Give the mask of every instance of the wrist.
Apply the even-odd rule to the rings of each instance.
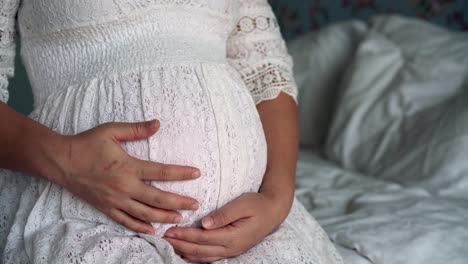
[[[259,192],[261,194],[270,201],[269,204],[269,208],[274,215],[278,217],[278,225],[282,223],[286,218],[291,210],[294,198],[294,187],[290,188],[284,186],[276,188],[272,187],[266,188],[261,188]]]
[[[266,190],[261,190],[260,193],[266,197],[276,206],[289,212],[290,209],[292,205],[294,198],[294,191],[279,190],[265,189]]]
[[[66,151],[67,142],[66,136],[61,135],[46,127],[40,127],[36,130],[28,130],[29,135],[27,135],[23,138],[29,139],[24,141],[23,151],[25,154],[26,164],[30,165],[28,169],[30,174],[44,178],[50,181],[61,185],[64,172],[61,165],[62,163],[60,159],[67,156]]]
[[[277,202],[282,205],[290,206],[294,198],[295,190],[295,171],[287,170],[277,168],[275,169],[270,169],[265,173],[262,184],[259,190],[259,192],[266,195],[271,199]]]

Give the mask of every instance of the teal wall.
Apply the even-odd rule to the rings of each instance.
[[[32,111],[33,99],[31,89],[27,75],[25,70],[21,62],[19,54],[19,44],[17,47],[17,53],[15,65],[15,77],[12,79],[10,79],[9,87],[10,97],[8,104],[18,111],[24,114],[28,114]]]
[[[468,31],[468,1],[464,0],[359,0],[269,0],[278,17],[284,35],[286,39],[290,39],[309,31],[315,31],[331,23],[352,19],[357,19],[366,20],[377,14],[397,14],[412,17],[417,17],[439,25],[456,30]]]

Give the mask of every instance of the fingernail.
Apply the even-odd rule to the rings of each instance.
[[[203,219],[202,222],[202,223],[205,228],[209,228],[213,226],[214,224],[214,222],[212,218],[211,217],[207,217]]]
[[[176,223],[180,223],[182,220],[182,216],[178,215],[180,216],[176,216],[174,219],[175,224]]]
[[[198,202],[196,202],[190,205],[190,209],[194,211],[198,209],[199,207],[199,206]]]
[[[152,130],[156,127],[156,120],[150,120],[152,121],[148,121],[147,124],[148,128]]]
[[[193,172],[191,176],[195,179],[195,178],[199,178],[201,175],[200,171],[197,170]]]
[[[146,234],[151,235],[155,235],[155,230],[153,229],[148,229],[146,233]]]

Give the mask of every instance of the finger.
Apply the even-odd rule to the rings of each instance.
[[[186,166],[163,164],[155,162],[141,160],[135,159],[140,169],[139,174],[140,178],[144,180],[163,181],[173,181],[192,180],[200,177],[201,173],[197,168]]]
[[[249,204],[247,200],[242,198],[242,196],[230,202],[221,208],[202,219],[202,224],[205,229],[214,229],[222,227],[230,224],[242,218],[249,217]]]
[[[222,257],[226,256],[226,248],[222,246],[201,245],[181,240],[169,238],[164,239],[169,242],[173,247],[176,251],[180,252],[182,256],[186,256],[185,255],[199,258]]]
[[[229,238],[232,237],[229,229],[205,230],[197,228],[179,227],[174,227],[165,232],[164,236],[170,238],[181,240],[198,244],[203,245],[212,245],[225,246],[230,243]]]
[[[130,200],[130,201],[124,204],[121,209],[123,211],[137,219],[147,222],[160,223],[181,223],[182,217],[180,213],[173,211],[164,210],[156,208],[154,208],[134,200]]]
[[[150,235],[154,235],[155,231],[153,227],[149,224],[141,221],[133,217],[122,211],[117,209],[113,209],[110,213],[110,217],[116,222],[121,225],[126,227],[129,229],[139,233],[145,233]]]
[[[138,201],[153,207],[162,209],[173,210],[191,210],[196,211],[199,207],[199,203],[195,199],[160,190],[151,186],[142,183],[140,188],[136,189],[132,195],[132,198]]]
[[[115,122],[107,124],[108,129],[111,129],[111,132],[115,139],[119,141],[129,141],[145,139],[151,136],[157,132],[160,126],[159,120],[151,120],[151,121],[132,123]]]
[[[201,258],[193,256],[187,255],[182,255],[182,258],[186,261],[190,262],[191,263],[211,263],[220,260],[225,259],[225,257],[211,257]]]

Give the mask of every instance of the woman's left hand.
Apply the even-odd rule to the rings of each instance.
[[[169,229],[166,233],[164,238],[174,247],[175,252],[190,262],[212,262],[231,257],[239,256],[256,245],[277,228],[285,219],[289,210],[281,207],[282,202],[278,202],[275,196],[262,193],[247,193],[240,196],[223,207],[203,219],[202,224],[205,229],[197,228],[191,228],[177,227]]]

